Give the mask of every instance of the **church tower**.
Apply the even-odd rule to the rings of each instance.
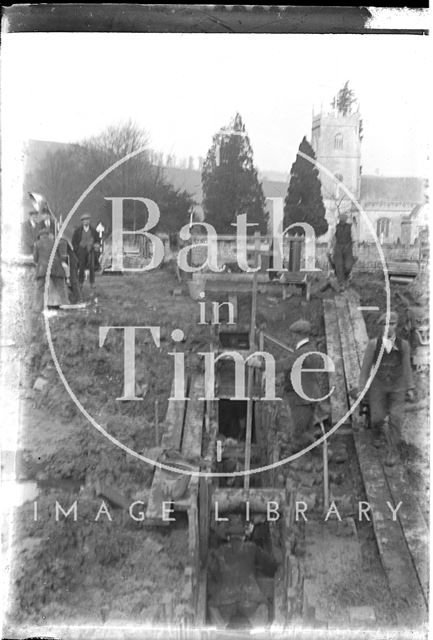
[[[332,173],[335,179],[319,168],[320,178],[322,185],[322,195],[326,210],[326,216],[331,228],[335,224],[339,213],[345,212],[350,214],[356,229],[359,215],[354,209],[352,202],[340,187],[339,182],[342,182],[358,202],[360,197],[361,171],[361,150],[362,126],[359,112],[343,115],[337,112],[326,114],[313,115],[312,130],[312,145],[317,161]]]

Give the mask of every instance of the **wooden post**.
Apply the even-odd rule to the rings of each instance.
[[[264,350],[264,335],[263,330],[259,330],[259,351],[263,352]],[[261,391],[263,394],[265,382],[265,378],[263,375],[261,378]],[[262,420],[261,423],[261,427],[263,427],[263,411],[261,411]]]
[[[157,398],[155,401],[155,414],[154,418],[155,436],[155,444],[157,448],[160,444],[159,422],[159,403]]]
[[[251,463],[251,450],[252,428],[253,406],[252,397],[254,373],[253,367],[249,366],[248,371],[247,409],[246,424],[245,455],[245,471],[249,471]],[[251,319],[249,341],[251,353],[254,349],[257,302],[257,271],[255,271],[253,276],[252,293]],[[258,260],[260,252],[260,246],[261,240],[259,232],[255,232],[255,266],[258,267]],[[244,475],[244,488],[249,491],[250,481],[250,474]]]
[[[327,512],[329,509],[329,485],[328,462],[328,443],[326,438],[323,442],[323,458],[324,492],[324,508]],[[323,422],[320,422],[320,426],[322,435],[326,434]]]

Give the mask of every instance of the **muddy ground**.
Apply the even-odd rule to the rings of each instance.
[[[15,340],[25,357],[20,394],[23,427],[19,437],[21,479],[31,479],[39,482],[39,521],[33,522],[33,505],[30,501],[16,510],[16,578],[12,619],[21,622],[112,622],[116,620],[159,622],[183,617],[188,594],[183,593],[183,574],[187,553],[186,525],[181,520],[170,530],[147,529],[110,505],[113,522],[103,517],[93,522],[101,501],[94,492],[101,483],[116,490],[128,503],[138,498],[145,503],[154,470],[115,447],[89,423],[68,394],[54,366],[42,325],[34,317],[27,332],[24,321],[17,322]],[[90,306],[84,311],[61,312],[50,320],[52,340],[61,369],[77,400],[109,434],[138,452],[150,452],[159,442],[155,422],[156,400],[160,423],[165,415],[172,380],[171,331],[181,327],[187,339],[176,348],[186,352],[208,351],[210,333],[207,327],[200,326],[198,304],[189,297],[186,282],[179,283],[172,271],[162,270],[143,275],[99,276],[95,296],[86,291]],[[356,527],[356,552],[348,545],[352,565],[343,555],[341,562],[351,569],[330,571],[322,566],[324,609],[331,603],[334,613],[326,617],[338,624],[351,606],[374,605],[380,626],[395,623],[392,608],[371,527],[367,524]],[[318,350],[325,350],[322,298],[334,296],[332,289],[320,290],[320,282],[314,285],[311,301],[307,302],[295,290],[285,302],[278,296],[258,295],[257,324],[281,341],[288,342],[288,326],[300,317],[310,319]],[[354,503],[364,495],[350,438],[336,437],[330,444],[331,491],[343,504],[342,514],[349,519],[354,516]],[[414,491],[425,500],[428,487],[427,430],[427,409],[416,409],[407,413],[405,432],[407,437],[406,462],[414,483]],[[298,464],[283,468],[279,477],[311,505],[312,522],[319,522],[323,510],[321,453],[316,450]],[[160,348],[156,347],[144,329],[136,340],[136,393],[143,401],[119,402],[123,384],[123,337],[120,330],[110,330],[103,348],[99,348],[99,326],[160,326]],[[293,535],[293,551],[305,570],[304,583],[318,570],[308,555],[324,531],[309,532],[308,526],[299,525]],[[385,298],[382,278],[361,274],[352,282],[363,304],[384,306]],[[55,499],[66,507],[78,499],[78,516],[76,524],[54,522]],[[250,296],[239,296],[240,323],[249,321]],[[426,373],[416,374],[419,403],[429,388]],[[376,331],[374,315],[365,316],[370,336]],[[266,347],[277,358],[285,355],[278,347]],[[393,304],[400,305],[395,295],[401,287],[392,288]],[[195,358],[189,358],[187,367],[196,367]],[[38,379],[40,391],[33,389]]]

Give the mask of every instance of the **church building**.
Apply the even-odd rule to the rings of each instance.
[[[317,160],[322,166],[319,170],[322,187],[322,194],[330,227],[328,235],[332,233],[340,213],[347,213],[352,221],[358,241],[373,242],[375,233],[381,244],[393,243],[413,244],[416,239],[423,224],[424,216],[420,216],[425,200],[425,180],[417,177],[392,177],[363,174],[361,160],[362,122],[359,111],[345,115],[336,111],[327,114],[323,113],[313,116],[311,142]],[[343,185],[349,191],[366,215],[362,214],[345,191]]]

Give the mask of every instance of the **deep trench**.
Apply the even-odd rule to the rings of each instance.
[[[242,460],[242,468],[244,463],[243,453],[245,449],[247,409],[247,401],[230,399],[226,397],[221,397],[218,402],[218,437],[223,437],[226,444],[225,452],[226,456],[219,464],[225,472],[236,471],[239,456]],[[257,522],[257,514],[251,512],[251,520],[256,521],[248,533],[246,539],[271,556],[275,560],[269,522],[262,518]],[[274,613],[274,579],[256,567],[254,578],[263,596],[267,611],[263,613],[262,624],[268,624],[273,621]],[[226,333],[220,332],[220,344],[224,349],[244,350],[249,348],[249,337],[247,332]],[[250,620],[238,610],[224,620],[227,629],[234,628],[247,628],[252,626]],[[216,554],[228,542],[212,532],[209,538],[209,553]],[[228,366],[223,364],[219,370],[219,380],[231,384],[233,381],[233,363]],[[251,447],[258,447],[257,440],[257,431],[261,427],[256,422],[256,402],[253,401]],[[213,618],[214,614],[210,609],[207,597],[205,618],[208,625],[219,621]],[[220,487],[231,487],[236,483],[225,478],[217,478],[214,483]],[[245,508],[243,504],[239,510],[227,515],[236,518],[245,518]],[[268,463],[266,451],[260,450],[258,454],[262,465]],[[251,478],[251,485],[257,487],[263,486],[257,474]],[[240,477],[236,482],[237,486],[242,486],[244,477]],[[210,577],[208,572],[207,576],[208,586]]]

